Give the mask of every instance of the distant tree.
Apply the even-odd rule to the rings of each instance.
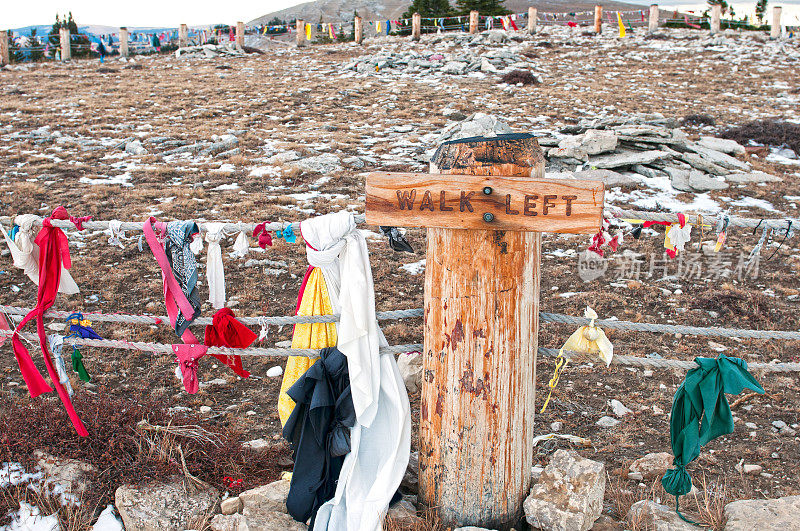
[[[763,23],[764,16],[766,15],[767,10],[767,6],[768,0],[757,0],[755,8],[755,13],[758,20],[760,24]]]
[[[275,26],[286,25],[286,21],[281,19],[280,18],[276,16],[267,23],[268,26]]]
[[[456,10],[459,15],[468,15],[472,11],[478,11],[481,16],[503,16],[512,13],[503,5],[505,0],[456,0]]]
[[[709,10],[712,6],[716,5],[720,5],[721,7],[721,14],[724,15],[726,14],[729,8],[729,6],[726,0],[707,0],[707,4],[709,5]]]
[[[422,17],[427,18],[454,16],[455,12],[448,0],[414,0],[409,7],[400,17],[404,19],[410,19],[414,13],[419,13]]]

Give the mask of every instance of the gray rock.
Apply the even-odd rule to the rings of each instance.
[[[225,499],[220,502],[220,512],[225,515],[228,515],[238,513],[242,510],[243,506],[241,499],[237,496],[233,496]]]
[[[717,138],[716,137],[702,136],[697,143],[701,146],[710,149],[732,155],[743,154],[746,152],[744,147],[734,140]]]
[[[418,492],[419,453],[416,451],[410,453],[409,462],[404,476],[401,482],[401,486],[412,492]]]
[[[602,416],[596,423],[597,426],[604,428],[611,428],[617,426],[621,421],[612,417],[608,416]]]
[[[398,524],[404,526],[414,526],[423,522],[423,521],[417,514],[417,510],[414,504],[407,499],[403,499],[388,509],[387,517],[391,518],[395,524]]]
[[[555,158],[573,159],[582,162],[588,161],[588,155],[579,144],[568,144],[568,145],[551,148],[547,153],[548,157]]]
[[[304,531],[308,529],[305,524],[295,521],[292,517],[287,514],[273,511],[260,514],[256,516],[245,516],[241,514],[225,515],[217,515],[211,520],[210,527],[211,531]]]
[[[588,531],[601,514],[606,481],[605,468],[603,463],[583,458],[576,452],[559,449],[554,453],[550,462],[545,468],[523,504],[526,520],[533,528],[557,531]]]
[[[616,133],[612,131],[602,130],[590,130],[585,132],[581,139],[580,144],[584,151],[590,155],[595,155],[612,151],[617,148],[618,138]]]
[[[270,164],[281,164],[297,160],[300,158],[300,153],[291,149],[290,151],[285,151],[271,156],[266,159],[266,162]]]
[[[662,160],[668,158],[669,154],[663,151],[656,150],[638,152],[634,151],[626,151],[619,153],[607,155],[591,159],[589,163],[592,167],[599,169],[608,169],[639,164],[648,164],[658,160]]]
[[[633,175],[619,173],[612,170],[603,169],[601,170],[587,170],[574,172],[554,173],[547,173],[545,178],[564,179],[595,180],[603,182],[607,187],[624,186],[634,186],[640,183]]]
[[[658,504],[651,500],[641,500],[632,505],[627,515],[627,522],[635,529],[645,529],[655,531],[697,531],[698,528],[681,520],[673,508]]]
[[[730,173],[724,176],[724,178],[727,182],[740,184],[751,183],[782,182],[783,178],[763,172],[756,171],[758,172],[740,173]]]
[[[200,151],[200,155],[205,156],[215,155],[219,153],[233,149],[238,145],[238,139],[232,135],[225,135],[221,140],[213,143],[208,147]]]
[[[143,155],[147,155],[148,151],[142,144],[138,139],[130,142],[126,143],[125,147],[125,151],[130,154],[138,156]]]
[[[638,174],[642,175],[649,178],[655,178],[663,176],[664,172],[661,171],[652,167],[638,164],[631,166],[632,170]]]
[[[465,527],[461,527],[453,529],[453,531],[496,531],[498,530],[484,528],[480,527],[471,526],[467,526]]]
[[[629,469],[628,477],[637,480],[650,479],[661,476],[672,466],[673,456],[667,452],[660,452],[656,453],[650,453],[634,461],[631,465]]]
[[[734,170],[749,171],[751,166],[729,155],[718,151],[706,148],[696,143],[688,143],[687,148],[693,151],[712,163],[727,169]]]
[[[497,69],[488,59],[484,58],[481,61],[480,66],[480,70],[485,73],[496,73]]]
[[[325,174],[334,172],[342,169],[339,158],[333,154],[328,153],[299,160],[293,163],[294,166],[304,171]]]
[[[724,175],[730,172],[726,170],[726,169],[713,163],[701,156],[695,153],[687,153],[680,154],[680,159],[697,169],[701,171],[715,175]]]
[[[794,495],[775,499],[763,500],[741,500],[730,503],[725,507],[725,514],[727,521],[723,531],[748,531],[756,529],[760,531],[785,531],[789,529],[796,529],[798,518],[800,514],[800,495]]]
[[[691,171],[689,174],[688,185],[694,190],[700,192],[726,189],[730,186],[725,181],[719,180],[696,171]]]
[[[420,352],[413,352],[409,353],[402,353],[397,356],[397,365],[409,393],[415,393],[419,388],[421,383],[422,365],[422,358]]]
[[[53,489],[72,495],[79,495],[85,492],[90,485],[93,477],[98,471],[92,464],[74,459],[56,457],[43,450],[35,450],[33,456],[42,472],[44,481]]]
[[[500,134],[512,133],[512,129],[506,123],[499,120],[494,116],[478,112],[473,114],[463,121],[455,123],[445,128],[438,139],[437,144],[450,140],[454,140],[478,136],[494,137]]]
[[[491,30],[486,33],[486,37],[489,42],[496,43],[503,43],[508,41],[509,39],[507,32],[503,30]]]
[[[669,167],[665,167],[664,171],[670,176],[672,187],[677,190],[685,192],[694,192],[694,189],[690,186],[689,181],[690,171],[678,168]]]
[[[115,493],[115,504],[126,529],[133,529],[139,531],[182,531],[188,529],[199,528],[203,521],[216,510],[219,498],[219,492],[212,488],[200,491],[195,490],[192,486],[185,486],[181,477],[174,477],[166,484],[151,482],[134,486],[130,485],[120,486]]]
[[[281,480],[246,491],[239,494],[242,504],[242,513],[246,516],[275,511],[278,512],[286,512],[286,498],[287,500],[290,484],[290,480]]]
[[[465,62],[454,61],[450,61],[443,66],[440,70],[442,73],[456,75],[460,75],[464,74],[469,64]]]

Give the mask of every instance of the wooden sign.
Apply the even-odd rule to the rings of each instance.
[[[604,185],[601,181],[532,179],[520,176],[450,175],[375,172],[368,174],[366,185],[366,219],[369,224],[391,226],[571,233],[596,233],[601,228],[604,203]]]

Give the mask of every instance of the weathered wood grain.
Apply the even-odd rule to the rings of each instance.
[[[495,529],[507,529],[518,524],[522,514],[522,504],[530,488],[531,477],[539,303],[541,233],[429,228],[426,259],[423,373],[420,424],[420,497],[423,504],[436,509],[446,524],[454,526],[472,525]],[[524,162],[503,165],[515,172],[542,176],[543,162],[532,153],[517,158],[511,149],[508,155]],[[448,170],[459,174],[492,170],[486,166],[468,168],[455,166]],[[533,161],[534,166],[526,165],[525,160]]]
[[[527,231],[594,234],[601,228],[604,199],[604,185],[601,181],[536,179],[527,176],[439,175],[428,174],[375,172],[368,174],[366,181],[366,219],[369,224],[411,227],[417,226],[488,230]],[[488,221],[484,216],[488,214],[492,217]]]

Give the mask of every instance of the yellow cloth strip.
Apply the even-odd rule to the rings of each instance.
[[[325,281],[320,268],[313,268],[305,287],[297,315],[305,316],[320,315],[330,315],[334,313]],[[311,323],[295,325],[291,348],[306,349],[320,349],[336,346],[337,340],[336,328],[334,323]],[[295,405],[294,401],[285,393],[317,360],[303,356],[290,356],[287,360],[280,391],[278,402],[278,410],[282,427],[286,423]]]

